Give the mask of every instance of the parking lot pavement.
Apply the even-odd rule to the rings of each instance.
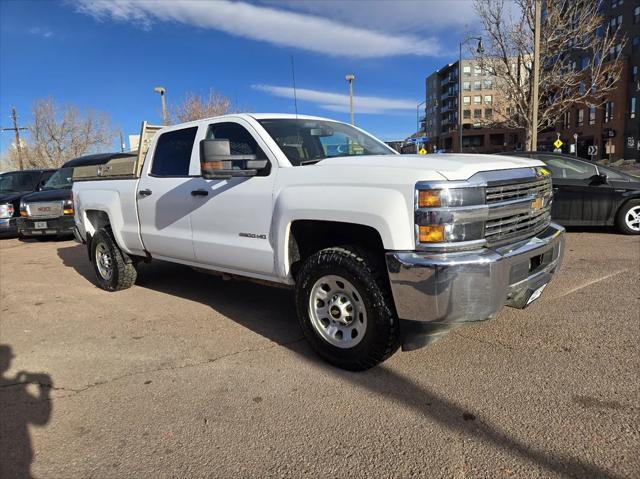
[[[108,293],[95,287],[85,248],[73,242],[21,242],[7,239],[0,244],[0,374],[0,466],[31,471],[38,478],[211,477],[640,477],[640,316],[640,239],[601,232],[569,232],[564,269],[537,304],[524,311],[504,309],[495,320],[458,331],[427,348],[409,353],[398,353],[382,365],[365,373],[350,373],[330,367],[316,357],[301,338],[290,291],[242,282],[230,282],[165,262],[142,265],[136,286],[124,292]]]

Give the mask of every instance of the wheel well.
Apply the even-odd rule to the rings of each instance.
[[[86,231],[86,241],[87,251],[90,261],[91,259],[91,247],[92,239],[96,232],[101,228],[110,227],[110,220],[108,215],[106,212],[99,210],[85,210],[86,219],[89,224],[85,227]]]
[[[342,222],[311,220],[296,220],[291,225],[288,248],[289,253],[288,257],[289,269],[294,278],[302,263],[309,256],[325,248],[335,246],[350,245],[362,248],[372,260],[384,264],[384,246],[380,235],[377,230],[369,226]]]

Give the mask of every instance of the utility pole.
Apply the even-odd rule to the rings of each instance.
[[[351,125],[355,125],[354,115],[353,104],[353,81],[356,77],[352,74],[348,74],[344,77],[349,84],[349,91],[350,113],[350,119]]]
[[[533,71],[532,100],[532,112],[531,125],[532,129],[531,134],[531,143],[528,147],[530,151],[537,151],[537,145],[538,112],[539,92],[540,53],[541,7],[541,0],[535,0],[535,15],[534,48]]]
[[[19,163],[19,168],[21,171],[25,169],[24,168],[22,153],[22,146],[19,131],[28,129],[24,127],[19,127],[17,123],[17,117],[16,108],[12,106],[12,116],[11,114],[13,124],[13,128],[2,128],[2,131],[14,131],[15,133],[16,150],[17,152]]]

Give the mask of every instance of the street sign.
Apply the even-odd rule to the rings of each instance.
[[[554,145],[556,149],[560,149],[562,147],[563,143],[559,138],[552,144]]]
[[[427,151],[424,147],[420,149],[419,152],[420,155],[426,155],[427,153]]]
[[[593,156],[597,155],[598,148],[597,145],[590,145],[592,146],[588,146],[588,154],[589,156]]]
[[[612,138],[616,137],[616,130],[609,128],[605,128],[603,131],[603,136],[605,137]]]

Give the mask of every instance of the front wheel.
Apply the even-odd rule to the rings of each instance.
[[[383,361],[394,353],[399,346],[398,333],[398,322],[393,310],[389,289],[378,267],[355,249],[349,247],[339,248],[335,247],[322,250],[306,259],[298,274],[296,285],[296,301],[298,316],[302,330],[313,349],[329,363],[342,368],[356,371],[368,369]]]
[[[91,240],[91,258],[99,287],[108,291],[116,291],[126,289],[132,286],[136,280],[137,274],[134,263],[130,257],[119,248],[109,231],[105,229],[99,229]]]
[[[619,231],[624,234],[636,235],[640,235],[640,200],[631,200],[622,205],[616,216],[616,225]]]

